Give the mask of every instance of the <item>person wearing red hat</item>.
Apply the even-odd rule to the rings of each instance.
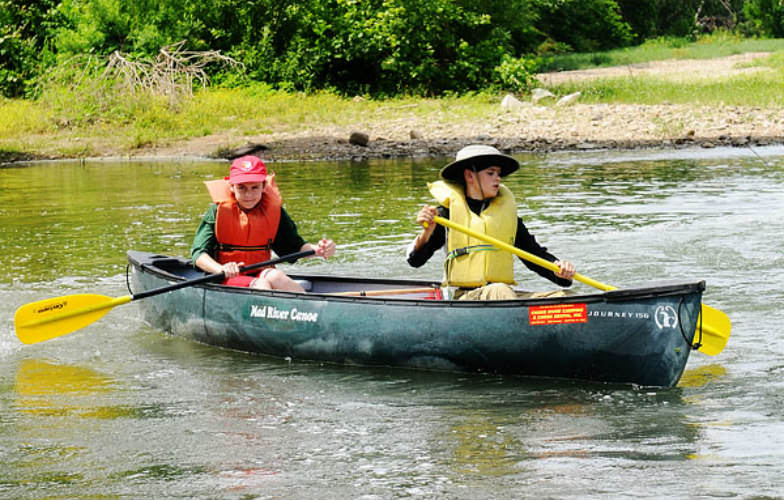
[[[438,206],[425,205],[417,215],[417,224],[426,226],[409,245],[407,262],[413,267],[421,267],[439,249],[446,245],[445,284],[454,297],[461,300],[494,300],[519,298],[510,285],[514,285],[513,255],[455,230],[449,231],[432,221],[436,215],[508,243],[558,265],[560,271],[554,272],[527,261],[522,262],[531,270],[562,287],[571,287],[576,268],[571,262],[559,260],[538,243],[517,215],[517,208],[513,193],[500,182],[502,178],[518,170],[519,162],[512,157],[502,154],[494,147],[483,145],[471,145],[459,150],[454,161],[441,170],[439,181],[429,184],[430,191],[439,202]],[[534,294],[538,296],[564,294],[559,291]]]
[[[268,267],[249,275],[239,273],[241,266],[270,260],[272,251],[280,256],[312,249],[318,257],[328,258],[334,255],[337,245],[331,240],[324,238],[315,245],[307,242],[298,234],[296,225],[282,206],[280,194],[274,180],[274,174],[269,174],[263,161],[255,156],[245,156],[232,161],[229,176],[224,179],[205,182],[213,201],[202,218],[191,247],[191,258],[197,268],[209,273],[224,273],[226,285],[300,292],[306,291],[300,285],[276,267]]]

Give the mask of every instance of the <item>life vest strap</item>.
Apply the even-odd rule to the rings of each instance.
[[[218,251],[267,251],[271,250],[271,245],[268,243],[264,245],[250,246],[246,246],[226,244],[218,242]]]
[[[458,248],[453,250],[447,254],[446,259],[449,260],[471,253],[479,251],[499,251],[496,247],[486,244],[481,245],[474,245]]]

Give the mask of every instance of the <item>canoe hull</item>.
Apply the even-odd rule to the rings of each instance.
[[[698,282],[557,298],[491,302],[469,302],[380,297],[345,297],[318,293],[300,294],[242,289],[213,285],[188,287],[139,302],[146,320],[156,328],[214,346],[293,359],[360,365],[378,365],[432,370],[462,371],[576,379],[668,387],[675,385],[683,372],[691,349],[704,283]],[[170,270],[188,263],[168,258],[165,271],[155,264],[155,255],[131,252],[135,293],[171,284],[178,279]],[[382,284],[390,287],[423,286],[423,282],[384,280]],[[302,277],[316,283],[320,277]],[[381,280],[368,286],[382,286]]]

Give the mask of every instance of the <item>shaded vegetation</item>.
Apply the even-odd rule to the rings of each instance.
[[[155,58],[162,47],[182,42],[187,51],[218,51],[242,64],[234,69],[218,66],[207,69],[212,82],[231,88],[257,81],[285,91],[331,90],[346,95],[363,94],[382,96],[401,94],[431,95],[499,88],[525,92],[532,83],[531,75],[554,55],[603,51],[627,47],[662,36],[692,39],[702,31],[723,28],[747,35],[781,36],[784,8],[779,0],[500,0],[485,2],[477,0],[261,0],[250,2],[243,0],[135,0],[0,0],[0,92],[7,97],[35,96],[40,77],[56,66],[67,65],[74,57],[86,55],[104,61],[117,51],[130,61]]]

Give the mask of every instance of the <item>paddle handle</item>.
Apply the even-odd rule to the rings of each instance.
[[[223,272],[206,275],[206,276],[161,287],[132,295],[132,300],[137,300],[191,286],[216,280],[225,276]],[[316,254],[315,250],[309,250],[291,254],[278,258],[241,267],[239,271],[244,272],[270,266],[285,262],[293,262],[301,258],[310,256]]]
[[[449,220],[439,216],[435,216],[434,221],[444,226],[464,233],[468,235],[514,254],[528,261],[555,272],[560,272],[559,267],[553,263],[495,238],[455,223]],[[603,283],[575,272],[573,279],[577,280],[585,284],[604,291],[613,290],[617,288]]]

